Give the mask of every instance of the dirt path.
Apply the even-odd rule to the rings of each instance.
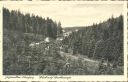
[[[63,57],[71,59],[78,60],[80,58],[84,61],[93,62],[94,63],[98,63],[98,61],[93,60],[86,58],[81,57],[77,56],[79,57],[69,54],[71,53],[67,53],[60,51],[60,55]]]

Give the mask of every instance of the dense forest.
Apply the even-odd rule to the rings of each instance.
[[[122,15],[118,17],[114,18],[113,16],[106,21],[104,21],[98,24],[94,24],[91,26],[85,27],[87,26],[81,27],[80,26],[78,30],[77,28],[79,27],[66,28],[62,29],[61,24],[60,22],[53,21],[53,20],[47,17],[48,18],[43,18],[39,16],[35,16],[34,14],[28,14],[30,13],[24,14],[19,11],[15,10],[13,10],[9,11],[8,9],[4,8],[3,9],[3,74],[8,75],[95,75],[99,74],[112,75],[119,75],[123,74],[123,17]],[[69,30],[71,32],[70,33],[67,37],[63,35],[68,33]]]
[[[56,37],[57,39],[57,34],[58,36],[61,32],[62,34],[62,29],[60,21],[58,24],[56,21],[54,21],[48,17],[47,18],[43,18],[38,16],[33,15],[35,14],[30,14],[28,13],[24,15],[25,14],[20,13],[20,11],[16,11],[12,10],[10,13],[9,10],[5,8],[3,8],[3,13],[4,17],[3,22],[5,24],[3,24],[5,28],[11,30],[15,30],[25,33],[34,33],[35,35],[40,34],[46,37],[50,37],[55,39]]]
[[[113,18],[113,16],[109,19],[108,20],[98,24],[94,24],[91,26],[89,26],[85,28],[81,28],[79,31],[75,32],[75,31],[63,40],[63,43],[67,45],[68,45],[68,47],[73,49],[73,55],[78,54],[78,53],[84,55],[85,55],[90,58],[96,59],[100,59],[104,58],[104,59],[109,61],[111,62],[115,62],[120,63],[118,62],[123,62],[123,60],[120,61],[120,59],[123,59],[123,17],[122,15],[117,18]]]

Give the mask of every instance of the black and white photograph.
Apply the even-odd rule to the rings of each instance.
[[[56,3],[52,4],[48,3],[46,4],[14,4],[16,5],[8,4],[4,4],[2,8],[3,16],[3,71],[2,69],[3,75],[124,75],[124,15],[123,4],[94,4],[76,3],[58,4]]]

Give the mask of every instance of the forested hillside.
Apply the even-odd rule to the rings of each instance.
[[[60,22],[58,23],[54,21],[48,17],[47,18],[43,18],[38,16],[36,16],[33,14],[28,14],[30,13],[24,14],[23,14],[19,11],[13,11],[15,10],[9,11],[8,9],[4,8],[3,9],[3,19],[4,17],[3,22],[4,28],[11,30],[19,31],[25,33],[34,33],[35,35],[39,34],[44,36],[45,37],[57,38],[57,34],[58,36],[61,32],[62,33],[61,23]]]
[[[53,57],[56,55],[57,51],[56,48],[58,47],[55,45],[53,46],[52,51],[49,52],[47,51],[44,52],[45,48],[49,45],[45,43],[41,45],[43,46],[38,48],[37,47],[33,49],[33,48],[30,47],[30,44],[34,44],[33,45],[42,41],[42,42],[48,37],[52,39],[52,41],[54,41],[62,32],[61,24],[60,22],[58,23],[49,18],[44,18],[30,14],[23,14],[19,11],[13,10],[9,11],[8,9],[4,8],[3,9],[3,69],[4,67],[3,72],[5,74],[40,74],[36,71],[37,72],[31,71],[35,68],[34,67],[38,68],[38,67],[34,65],[38,64],[39,67],[44,63],[49,65],[47,61],[46,62],[42,62],[48,59],[47,58],[46,54],[47,56],[50,52],[51,55],[48,56],[49,57],[53,54],[55,54]],[[31,64],[27,61],[33,61],[31,66],[30,67],[27,65]],[[29,60],[29,57],[31,57],[31,60]],[[44,69],[44,66],[43,68],[41,67],[40,69]],[[50,43],[52,46],[53,44],[52,42],[52,44]],[[37,58],[42,57],[39,59]],[[37,71],[40,71],[41,74],[41,71],[39,70]],[[38,60],[38,63],[36,61]],[[37,63],[33,63],[34,62],[36,62]],[[54,51],[56,52],[53,52]]]
[[[83,28],[76,32],[74,32],[64,39],[63,42],[64,44],[68,45],[68,47],[73,49],[73,55],[78,54],[80,54],[86,56],[90,58],[96,59],[100,59],[104,58],[105,60],[110,62],[114,62],[118,63],[118,64],[123,62],[123,17],[122,15],[116,18],[112,18],[114,17],[109,18],[108,20],[98,24],[94,24],[94,25]]]

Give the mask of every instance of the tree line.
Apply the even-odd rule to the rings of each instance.
[[[4,8],[3,9],[3,19],[4,17],[3,21],[4,25],[3,23],[4,26],[3,27],[8,29],[11,30],[15,30],[25,33],[34,33],[35,35],[40,34],[46,37],[50,37],[56,39],[58,35],[62,33],[62,29],[61,24],[60,22],[56,23],[58,22],[54,21],[48,17],[47,18],[43,18],[37,15],[36,17],[36,15],[27,13],[28,14],[23,14],[18,10],[13,10],[9,11],[8,9]]]

